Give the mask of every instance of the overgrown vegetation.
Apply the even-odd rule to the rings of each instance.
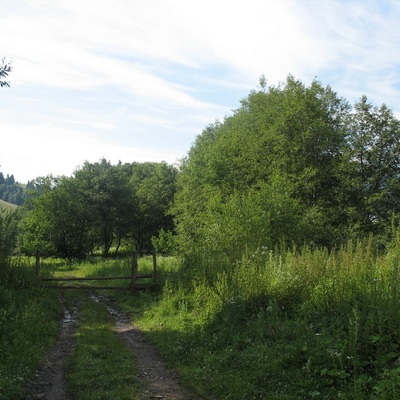
[[[360,399],[392,399],[400,396],[399,332],[400,326],[399,293],[399,266],[400,244],[396,238],[385,255],[379,257],[373,238],[368,241],[350,242],[336,250],[302,248],[283,251],[275,249],[260,248],[252,254],[248,254],[233,266],[217,264],[205,258],[190,266],[196,273],[192,280],[184,282],[180,279],[168,282],[159,301],[148,307],[139,323],[147,332],[169,363],[175,368],[201,393],[221,399]],[[209,271],[211,262],[215,272],[212,281],[204,271]],[[137,305],[137,299],[131,299],[131,307]]]

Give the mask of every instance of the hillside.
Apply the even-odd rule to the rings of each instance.
[[[9,203],[0,199],[0,210],[13,210],[17,208],[18,208],[18,206],[14,204]]]

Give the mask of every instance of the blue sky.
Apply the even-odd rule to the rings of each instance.
[[[112,162],[161,161],[176,163],[187,154],[196,137],[210,123],[230,114],[250,91],[258,87],[259,77],[264,74],[269,84],[277,84],[291,74],[308,85],[315,77],[352,103],[365,93],[373,104],[379,105],[384,102],[398,115],[400,111],[400,2],[396,0],[200,0],[0,0],[0,57],[12,61],[13,70],[9,78],[11,88],[0,88],[0,172],[13,175],[21,182],[50,174],[70,176],[85,160],[95,162],[104,157]]]

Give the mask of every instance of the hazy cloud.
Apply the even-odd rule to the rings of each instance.
[[[260,75],[264,74],[271,85],[283,80],[290,73],[308,84],[315,76],[352,102],[364,93],[375,103],[385,102],[398,113],[400,55],[398,51],[400,4],[394,0],[373,1],[353,0],[249,0],[245,2],[221,0],[216,1],[154,0],[17,0],[8,2],[0,0],[2,11],[0,18],[0,34],[3,39],[0,56],[14,60],[10,88],[3,88],[0,93],[1,169],[6,173],[14,173],[19,181],[34,178],[38,172],[67,173],[86,159],[93,161],[102,157],[127,161],[164,159],[171,162],[185,155],[195,138],[207,124],[226,115],[239,106],[240,99],[257,86]]]

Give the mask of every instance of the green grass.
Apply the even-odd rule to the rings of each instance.
[[[262,249],[245,257],[233,267],[215,264],[213,279],[194,272],[192,281],[170,280],[164,287],[162,296],[139,295],[135,297],[125,297],[122,301],[124,308],[137,308],[141,297],[142,312],[137,322],[148,334],[170,366],[180,371],[186,383],[206,397],[211,394],[220,399],[330,399],[379,400],[400,398],[400,287],[399,274],[400,246],[396,240],[384,255],[378,256],[371,241],[351,243],[336,251],[302,249],[278,253]],[[209,266],[203,267],[199,258],[198,265],[185,266],[195,271],[210,270]]]
[[[0,399],[5,400],[12,400],[22,398],[25,383],[29,380],[40,363],[48,350],[55,342],[59,332],[59,321],[61,314],[61,306],[56,292],[37,289],[34,285],[34,279],[31,267],[15,259],[11,264],[7,262],[0,263],[0,358]]]
[[[159,289],[132,294],[128,291],[110,293],[124,310],[133,312],[136,323],[146,332],[169,366],[179,372],[185,384],[206,398],[237,400],[252,399],[318,399],[389,400],[400,397],[400,243],[396,238],[384,254],[379,254],[371,240],[350,243],[332,252],[322,249],[297,249],[286,251],[259,249],[253,254],[247,254],[235,264],[214,263],[212,257],[199,257],[190,264],[182,264],[173,258],[159,258]],[[140,398],[140,386],[136,378],[135,361],[111,330],[113,323],[102,306],[93,302],[82,292],[69,292],[71,296],[79,296],[81,315],[76,351],[68,363],[71,389],[77,399],[112,398]],[[130,274],[130,260],[99,260],[72,265],[54,260],[42,268],[52,274],[82,276]],[[151,257],[139,260],[139,272],[152,271]]]
[[[76,348],[67,363],[67,380],[70,392],[75,400],[99,400],[104,399],[133,400],[141,398],[142,387],[137,376],[138,372],[133,354],[129,351],[112,330],[113,322],[105,307],[92,301],[86,293],[75,293],[69,293],[69,297],[77,296],[79,301],[77,306],[79,310],[79,325],[76,337]]]
[[[72,277],[96,277],[131,276],[132,261],[131,257],[114,259],[105,259],[101,257],[94,257],[80,262],[70,262],[61,259],[47,258],[43,258],[41,262],[41,275],[45,277],[65,278]],[[175,266],[177,260],[173,257],[164,257],[158,256],[157,261],[159,274],[156,287],[162,287],[165,280],[166,274],[173,274],[177,272]],[[124,287],[128,288],[130,284],[130,279],[122,279],[124,280],[84,281],[74,282],[70,280],[70,283],[82,285],[115,286]],[[139,274],[149,274],[153,273],[153,261],[152,256],[140,257],[138,269]],[[139,279],[137,283],[147,283],[154,287],[154,281],[152,278]]]
[[[18,208],[18,206],[14,204],[6,202],[0,199],[0,210],[12,211]]]

